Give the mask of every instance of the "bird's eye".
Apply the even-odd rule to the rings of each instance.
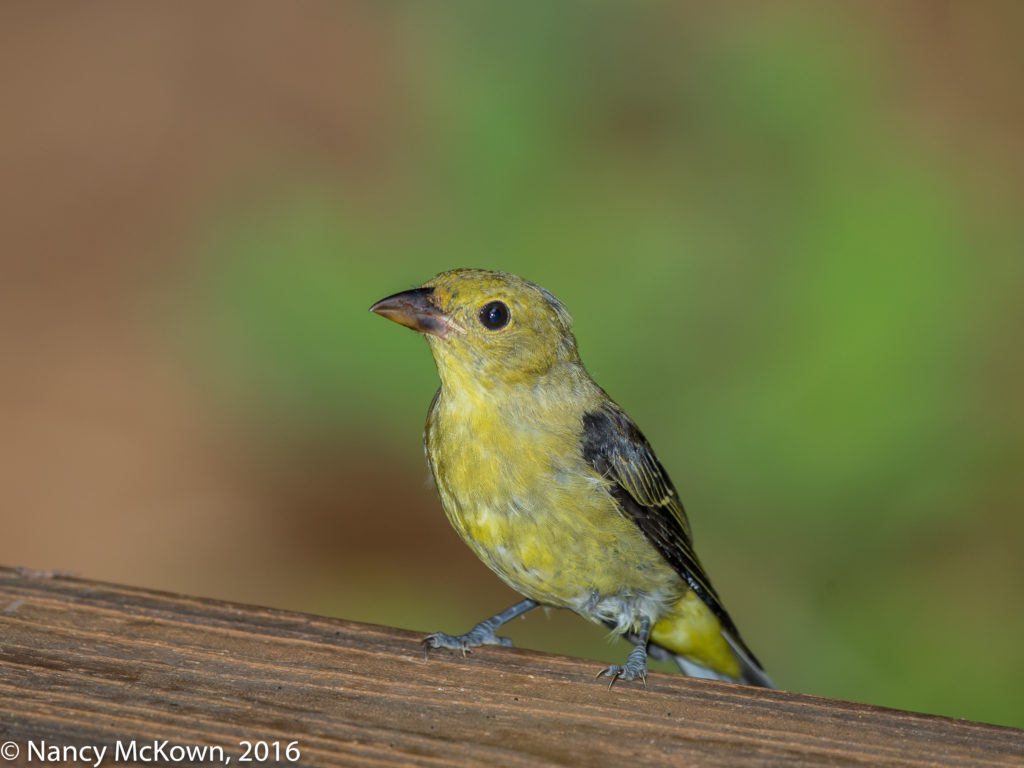
[[[494,331],[499,330],[507,325],[510,319],[510,312],[508,307],[503,301],[492,301],[483,306],[478,315],[481,322],[485,328]]]

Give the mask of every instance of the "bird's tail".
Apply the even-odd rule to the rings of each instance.
[[[752,653],[739,636],[727,615],[717,616],[694,592],[689,592],[680,599],[671,612],[656,623],[651,632],[649,651],[654,657],[674,661],[683,673],[695,677],[742,683],[771,688],[775,686]]]
[[[749,654],[742,645],[736,642],[729,633],[723,631],[723,635],[739,661],[741,671],[737,677],[707,667],[652,642],[648,649],[650,657],[665,661],[673,661],[683,674],[692,677],[751,685],[769,688],[776,688],[772,680]],[[630,640],[638,643],[638,638],[630,636]]]
[[[753,658],[742,642],[735,638],[727,630],[723,630],[723,635],[740,662],[741,672],[738,682],[768,688],[775,688],[773,681],[765,672],[755,658]]]

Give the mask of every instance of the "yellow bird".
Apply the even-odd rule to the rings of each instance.
[[[439,274],[421,287],[389,296],[373,305],[370,310],[425,335],[442,383],[430,406],[425,431],[426,453],[447,518],[465,542],[504,582],[527,598],[462,635],[432,634],[423,641],[430,648],[465,650],[483,645],[512,645],[495,633],[502,624],[540,605],[567,608],[628,638],[636,645],[623,665],[612,665],[599,672],[615,680],[647,679],[647,657],[670,658],[688,675],[772,687],[771,681],[740,636],[694,552],[689,523],[674,486],[642,433],[626,413],[592,380],[579,357],[570,314],[562,303],[544,288],[508,273],[460,268]]]

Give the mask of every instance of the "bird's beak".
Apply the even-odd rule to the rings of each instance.
[[[465,332],[463,328],[450,316],[437,307],[432,298],[435,288],[427,287],[401,292],[382,299],[370,307],[371,311],[402,325],[422,333],[444,338],[453,331]]]

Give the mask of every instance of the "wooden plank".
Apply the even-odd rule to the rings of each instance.
[[[298,765],[717,766],[1024,766],[1024,731],[808,696],[652,673],[647,686],[621,682],[611,690],[595,676],[599,663],[517,649],[485,648],[465,658],[439,651],[425,662],[417,633],[333,619],[0,568],[0,766],[10,741],[20,752],[8,765],[30,765],[28,747],[89,747],[78,759],[95,764],[94,748],[107,746],[103,764],[113,765],[118,742],[123,754],[134,743],[136,762],[162,755],[152,747],[165,741],[162,764],[222,764],[216,753],[204,760],[178,759],[171,746],[220,746],[231,763],[238,763],[246,741],[279,746],[278,764],[290,764],[284,748],[293,741],[299,752]]]

